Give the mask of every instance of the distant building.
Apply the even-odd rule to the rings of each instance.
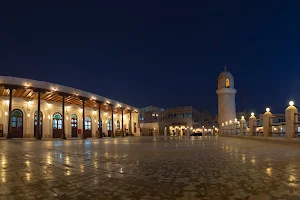
[[[186,107],[181,107],[169,108],[165,110],[161,113],[159,124],[159,135],[178,136],[183,136],[187,134],[190,134],[195,131],[201,132],[205,134],[210,129],[214,128],[217,124],[215,117],[207,111],[200,112],[191,106],[184,106]]]
[[[145,107],[140,109],[140,119],[141,135],[144,136],[149,136],[158,135],[159,133],[159,120],[160,114],[165,110],[162,108],[157,107],[150,105],[152,106]]]

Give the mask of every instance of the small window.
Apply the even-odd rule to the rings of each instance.
[[[230,86],[230,82],[228,77],[226,80],[226,88],[229,88]]]

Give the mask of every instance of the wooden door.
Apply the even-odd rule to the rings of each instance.
[[[38,131],[38,126],[37,124],[38,120],[37,122],[38,116],[38,112],[36,111],[34,115],[34,137],[37,137]],[[43,115],[41,111],[40,114],[40,124],[41,130],[40,128],[41,134],[41,138],[43,135]]]
[[[14,138],[23,138],[23,114],[21,110],[17,109],[13,110],[12,113],[11,125],[12,137]]]
[[[85,133],[85,136],[88,137],[92,137],[92,121],[91,117],[86,117],[85,122],[85,131],[84,129]]]
[[[55,113],[53,116],[53,138],[58,138],[62,137],[62,115],[59,113]]]
[[[71,136],[74,137],[78,137],[78,119],[76,114],[72,114],[74,115],[71,115]]]

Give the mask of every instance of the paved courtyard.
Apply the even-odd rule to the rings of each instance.
[[[1,171],[0,178],[1,185],[0,192],[0,199],[59,199],[63,200],[102,199],[209,199],[300,199],[300,144],[267,142],[235,138],[213,137],[178,138],[166,137],[129,137],[112,139],[64,140],[39,141],[33,140],[1,140],[0,167]]]

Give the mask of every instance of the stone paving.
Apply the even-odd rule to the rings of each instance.
[[[214,137],[191,137],[187,139],[183,137],[128,137],[112,139],[64,140],[37,141],[33,140],[1,140],[0,168],[1,172],[0,177],[1,186],[0,191],[0,199],[52,199],[71,200],[94,199],[147,199],[180,199],[184,200],[193,199],[232,199],[236,200],[243,199],[300,199],[300,144],[283,143],[264,141],[247,140],[238,138]]]

